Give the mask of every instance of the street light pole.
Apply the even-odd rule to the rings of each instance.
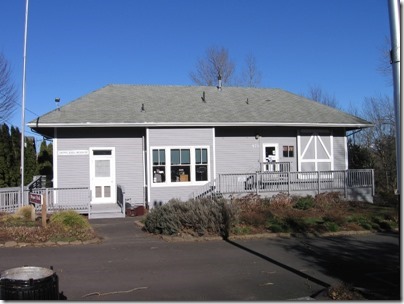
[[[392,66],[393,74],[394,99],[395,111],[396,133],[396,153],[397,179],[397,194],[400,195],[401,189],[401,159],[400,161],[401,153],[401,131],[400,118],[401,114],[400,99],[400,5],[399,0],[388,0],[389,10],[390,29],[391,41],[391,48],[390,57]]]
[[[21,169],[20,167],[21,175],[21,198],[20,203],[22,207],[24,204],[24,169],[25,147],[25,103],[26,71],[26,54],[27,44],[28,14],[29,0],[26,0],[25,17],[24,38],[23,61],[23,68],[22,91],[22,99],[21,122]]]

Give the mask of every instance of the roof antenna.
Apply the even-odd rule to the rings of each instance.
[[[222,89],[222,78],[220,72],[218,74],[218,84],[217,88],[220,92]]]
[[[201,98],[203,102],[206,102],[205,95],[205,91],[203,91],[203,94]]]
[[[59,105],[60,99],[58,96],[56,99],[55,97],[55,101],[57,106],[57,110],[60,111]]]

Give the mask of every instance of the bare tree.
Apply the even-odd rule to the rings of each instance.
[[[17,92],[14,85],[11,80],[11,74],[8,62],[2,53],[0,53],[0,122],[6,121],[12,114],[15,109],[17,96]]]
[[[311,86],[308,94],[306,97],[313,100],[323,104],[334,108],[339,108],[338,103],[335,97],[335,95],[330,95],[322,90],[321,87],[317,86]]]
[[[396,160],[395,137],[395,118],[394,105],[392,99],[387,96],[375,97],[365,98],[365,102],[363,106],[362,117],[373,123],[374,127],[365,129],[358,133],[356,139],[358,139],[361,146],[368,148],[372,155],[375,172],[376,190],[381,193],[393,193],[396,185]]]
[[[383,46],[379,48],[380,53],[379,62],[377,69],[377,71],[387,79],[389,85],[391,86],[393,85],[393,81],[392,76],[393,75],[392,70],[390,54],[391,42],[390,38],[386,37]]]
[[[246,56],[245,63],[246,64],[241,76],[241,84],[242,86],[251,87],[258,87],[260,84],[262,75],[257,66],[255,57],[254,57],[251,53]]]
[[[235,65],[229,57],[228,50],[222,47],[221,48],[215,47],[211,47],[206,50],[206,57],[198,60],[195,71],[190,73],[190,76],[193,82],[199,85],[205,85],[210,86],[218,84],[218,75],[220,75],[222,80],[222,84],[229,84],[234,73],[235,69]]]

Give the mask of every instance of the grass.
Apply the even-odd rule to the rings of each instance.
[[[176,200],[160,207],[154,208],[147,214],[145,221],[145,230],[151,233],[167,235],[180,235],[191,234],[195,236],[220,235],[243,235],[270,232],[271,233],[312,233],[317,234],[332,232],[359,230],[380,231],[391,231],[398,228],[398,212],[393,203],[380,205],[343,200],[338,193],[321,193],[315,197],[309,196],[300,197],[287,195],[282,193],[270,198],[261,198],[255,195],[248,195],[244,197],[231,200],[210,201],[208,200],[183,202]]]
[[[79,241],[84,241],[93,239],[97,236],[86,218],[74,211],[70,210],[57,212],[49,216],[46,227],[42,227],[42,220],[35,217],[35,212],[31,206],[25,206],[17,210],[15,214],[0,214],[0,242],[12,241],[29,243],[46,242],[55,242],[62,241],[66,242]]]

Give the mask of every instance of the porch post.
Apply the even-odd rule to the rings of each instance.
[[[317,171],[317,175],[318,185],[318,194],[320,194],[320,187],[321,189],[320,184],[320,171]]]
[[[258,172],[256,172],[256,192],[257,196],[259,193],[259,189],[258,186],[259,188],[258,176]]]
[[[347,197],[347,189],[348,187],[347,182],[348,170],[345,170],[344,173],[344,196],[346,200]]]
[[[290,171],[287,172],[288,184],[288,195],[290,195],[290,185],[291,187],[290,178]]]

